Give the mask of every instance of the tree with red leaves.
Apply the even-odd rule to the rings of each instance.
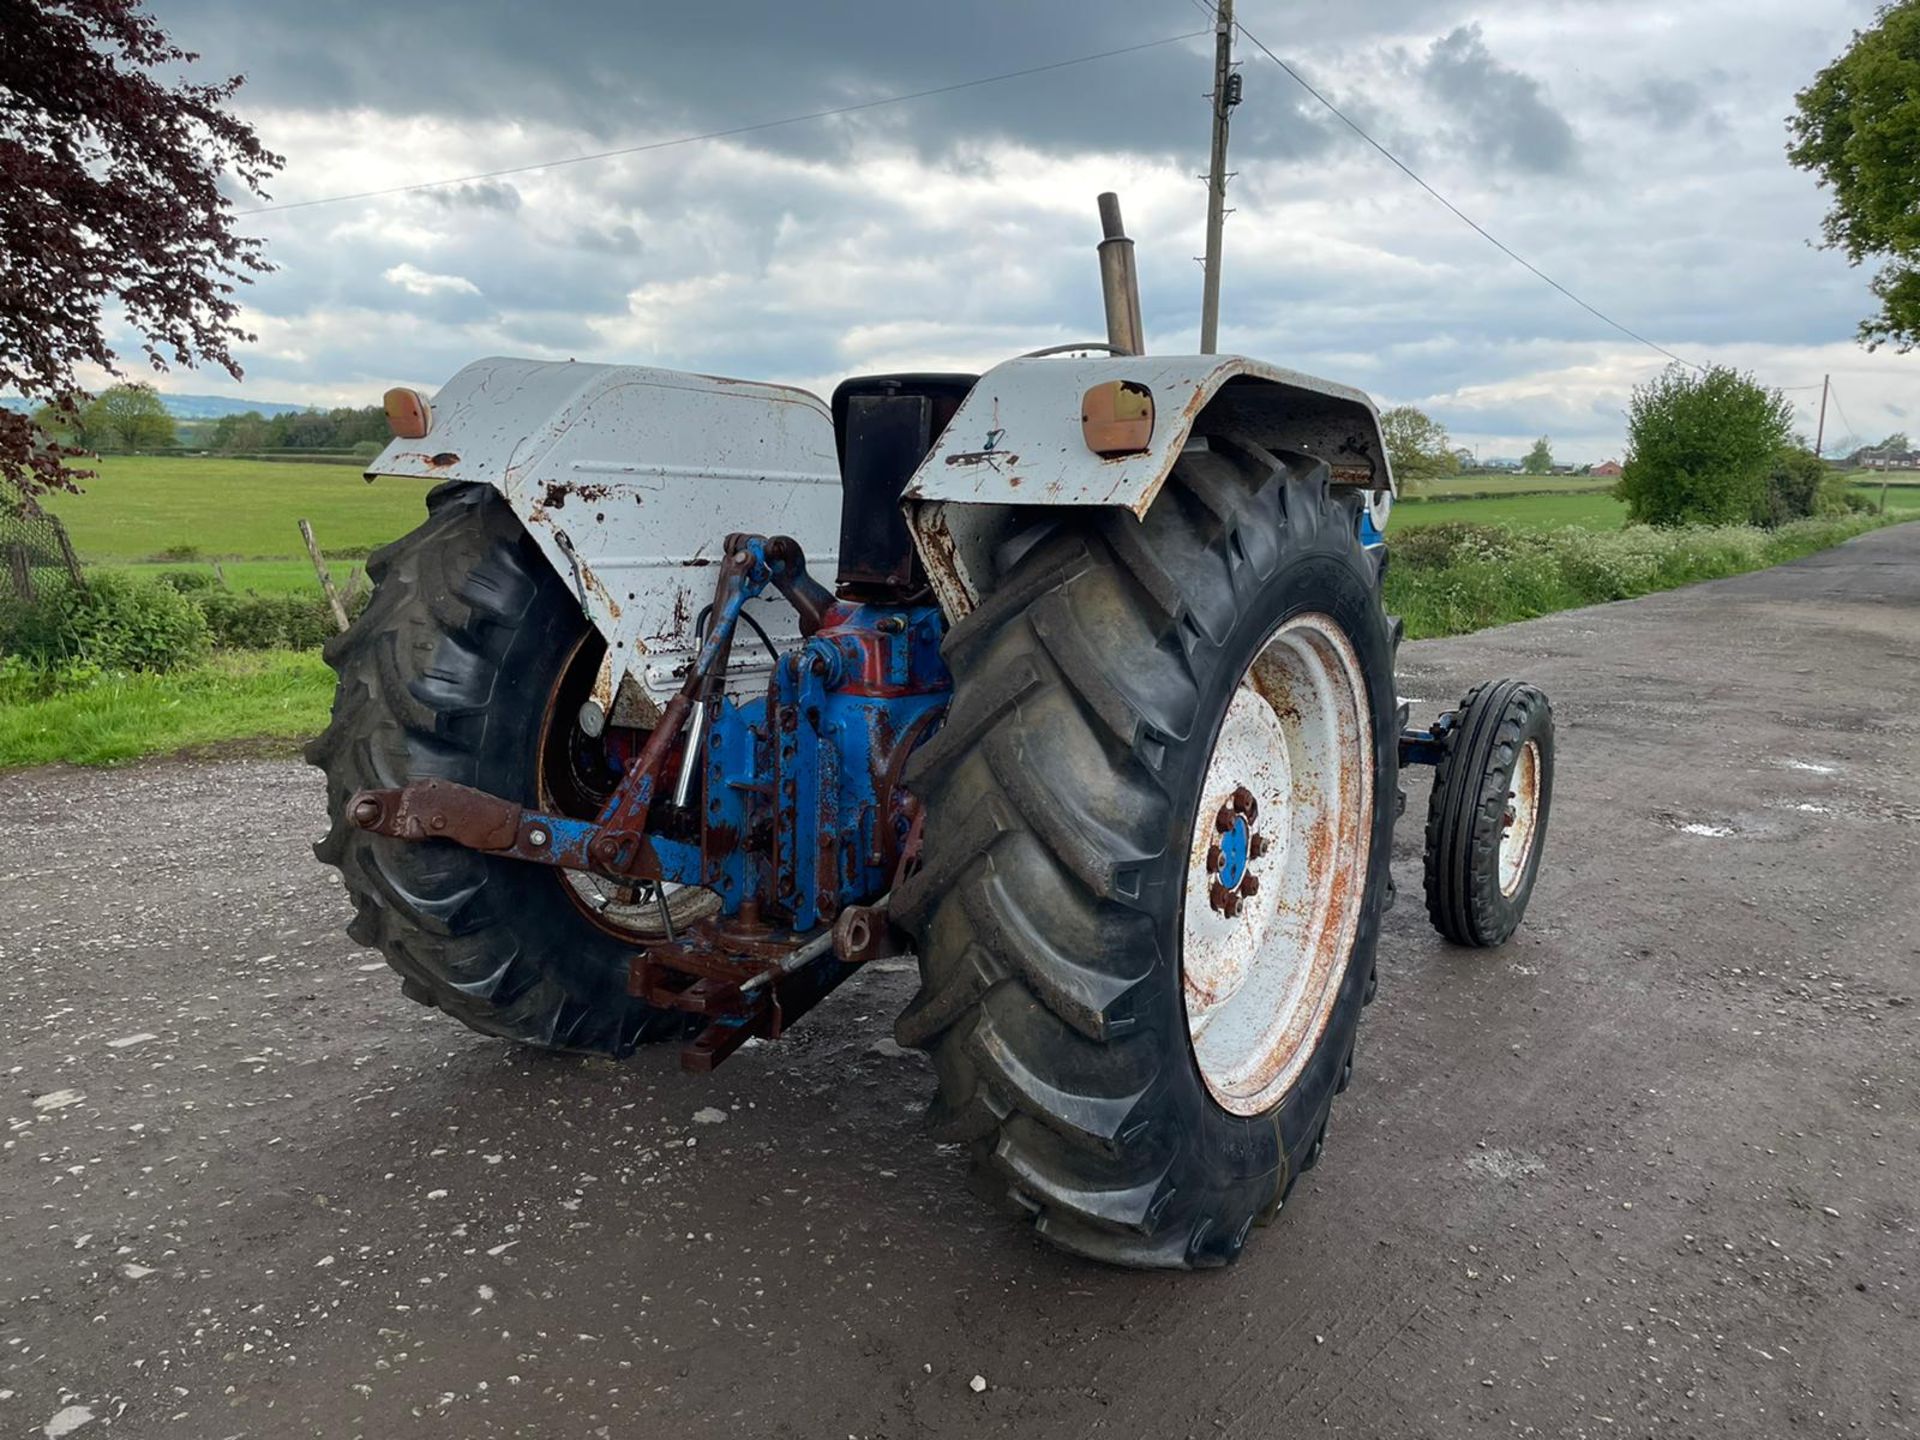
[[[241,377],[230,347],[254,338],[238,327],[237,286],[266,269],[259,240],[235,235],[231,202],[219,186],[225,172],[254,194],[283,161],[224,107],[243,81],[191,84],[179,75],[199,57],[175,45],[136,0],[0,0],[0,392],[15,391],[72,412],[78,390],[76,367],[89,363],[115,375],[123,373],[105,331],[109,302],[138,332],[151,369],[212,364]],[[0,481],[12,481],[29,493],[52,487],[73,488],[72,449],[49,442],[26,416],[0,409]]]

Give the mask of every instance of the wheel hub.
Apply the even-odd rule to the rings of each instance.
[[[1258,801],[1248,786],[1238,785],[1229,801],[1217,811],[1214,824],[1220,836],[1208,850],[1207,867],[1213,879],[1209,887],[1209,902],[1213,909],[1229,917],[1237,916],[1246,900],[1258,894],[1260,881],[1253,871],[1253,863],[1268,851],[1268,838],[1257,831]]]

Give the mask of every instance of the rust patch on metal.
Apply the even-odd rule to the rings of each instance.
[[[956,542],[944,518],[936,512],[913,526],[923,546],[923,561],[936,590],[951,611],[951,620],[956,623],[973,609],[973,598],[964,580]]]
[[[513,848],[524,813],[522,806],[472,788],[441,780],[415,781],[396,791],[364,790],[352,797],[346,811],[353,824],[371,832],[406,840],[445,839],[476,850],[499,851]]]
[[[459,463],[461,457],[456,453],[448,451],[429,454],[423,451],[402,452],[393,457],[397,461],[416,461],[425,467],[431,469],[444,469]]]

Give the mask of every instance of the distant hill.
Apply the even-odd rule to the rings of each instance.
[[[160,397],[169,414],[179,420],[212,420],[226,415],[256,412],[265,417],[301,412],[313,407],[293,403],[238,399],[219,396],[162,392]],[[37,403],[18,396],[0,396],[0,408],[22,413],[30,413],[37,408]]]

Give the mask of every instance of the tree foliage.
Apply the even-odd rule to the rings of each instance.
[[[268,419],[255,412],[220,417],[206,431],[206,445],[222,453],[253,453],[273,451],[353,450],[370,442],[379,448],[391,437],[383,406],[341,407],[326,411],[310,410],[278,414]]]
[[[226,171],[254,194],[282,161],[225,108],[242,81],[198,84],[177,76],[198,57],[174,45],[136,0],[0,0],[0,279],[0,386],[67,410],[74,402],[78,366],[122,373],[104,326],[109,303],[140,333],[143,355],[152,369],[210,364],[241,375],[230,348],[252,338],[238,326],[237,286],[267,268],[256,240],[235,235],[230,202],[218,188]],[[70,447],[38,445],[30,417],[0,410],[0,476],[32,489],[71,484]]]
[[[1396,482],[1410,490],[1424,480],[1458,473],[1461,467],[1445,427],[1412,405],[1402,405],[1381,413],[1380,422]]]
[[[1830,467],[1803,444],[1791,444],[1779,452],[1769,470],[1764,498],[1756,522],[1769,528],[1812,517],[1843,514],[1849,509],[1850,479],[1845,473]]]
[[[166,448],[174,443],[175,423],[156,391],[150,386],[142,384],[123,384],[107,388],[90,402],[83,413],[90,448],[125,452]]]
[[[1530,474],[1550,474],[1554,464],[1553,456],[1549,437],[1541,436],[1530,449],[1522,465],[1523,472]]]
[[[177,426],[159,394],[149,384],[127,383],[108,387],[96,396],[77,395],[66,405],[47,403],[34,412],[33,423],[48,441],[84,452],[114,453],[166,449],[176,444]]]
[[[1920,0],[1896,0],[1881,7],[1875,26],[1856,34],[1850,47],[1797,96],[1797,111],[1789,120],[1791,163],[1816,175],[1822,187],[1832,190],[1832,205],[1822,224],[1827,247],[1843,250],[1856,266],[1871,257],[1886,260],[1870,286],[1882,309],[1861,323],[1859,335],[1870,350],[1889,342],[1905,353],[1920,344]]]
[[[1630,520],[1660,525],[1750,523],[1766,514],[1769,473],[1791,438],[1793,411],[1783,395],[1728,367],[1715,367],[1696,373],[1674,364],[1656,378],[1635,388],[1629,410],[1628,452],[1615,494],[1627,503]]]

